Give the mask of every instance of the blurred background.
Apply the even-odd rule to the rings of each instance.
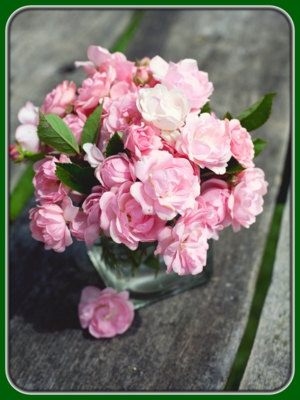
[[[159,55],[167,61],[177,62],[181,59],[192,58],[197,59],[199,69],[207,72],[214,86],[214,92],[211,98],[211,108],[221,119],[228,110],[235,117],[267,93],[277,92],[271,117],[267,129],[263,126],[251,135],[267,141],[268,145],[255,164],[259,167],[263,165],[269,185],[269,193],[278,197],[259,281],[246,334],[236,360],[228,388],[237,388],[250,351],[264,297],[269,284],[285,195],[289,181],[291,157],[289,151],[291,96],[290,88],[291,52],[291,26],[286,16],[275,9],[269,8],[209,9],[205,8],[189,9],[62,9],[27,9],[16,13],[9,24],[9,73],[10,85],[9,108],[9,136],[10,144],[14,143],[14,134],[19,122],[17,116],[19,110],[28,100],[38,107],[42,104],[47,93],[64,80],[73,80],[78,86],[86,76],[82,69],[75,69],[73,61],[87,61],[86,51],[89,45],[98,45],[112,51],[122,51],[131,60]],[[10,214],[12,223],[33,193],[31,166],[9,164],[9,172],[11,200]],[[273,155],[278,146],[281,157],[286,157],[285,169],[278,169]],[[263,163],[263,156],[270,161]]]

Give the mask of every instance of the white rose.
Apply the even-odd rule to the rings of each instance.
[[[152,123],[156,127],[162,130],[169,131],[174,131],[182,126],[186,117],[190,110],[190,101],[185,96],[182,90],[176,88],[169,90],[164,86],[158,83],[154,88],[144,89],[140,90],[136,104],[138,109],[141,113],[144,120]]]

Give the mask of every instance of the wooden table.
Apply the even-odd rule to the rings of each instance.
[[[111,339],[95,340],[80,328],[77,315],[77,306],[82,288],[89,284],[103,286],[88,258],[83,242],[77,242],[61,254],[44,250],[43,244],[32,240],[28,225],[28,209],[34,205],[33,199],[11,229],[9,248],[9,342],[8,371],[12,383],[22,391],[35,392],[201,392],[222,391],[225,386],[246,325],[267,235],[281,182],[290,132],[290,78],[291,28],[286,17],[274,9],[204,9],[147,10],[125,53],[129,59],[160,55],[165,59],[176,62],[184,58],[198,59],[199,68],[208,72],[215,89],[211,99],[212,108],[220,118],[229,110],[235,116],[267,93],[277,91],[271,120],[252,135],[268,141],[268,145],[255,164],[264,170],[269,186],[264,205],[264,212],[257,219],[256,224],[234,235],[230,228],[222,232],[214,247],[214,276],[208,284],[138,310],[132,325],[124,335]],[[17,112],[28,99],[39,106],[47,93],[64,78],[80,82],[83,71],[70,71],[69,65],[75,60],[86,60],[86,48],[91,44],[109,47],[124,30],[132,15],[133,10],[28,10],[17,15],[11,25],[11,98],[11,138],[17,125]],[[241,386],[242,390],[275,390],[286,382],[290,373],[289,368],[271,387],[259,387],[248,381]],[[11,186],[17,181],[19,165],[11,167]],[[290,350],[285,350],[286,363],[290,366]],[[284,323],[284,331],[289,329],[288,318]],[[284,268],[289,271],[290,263],[287,259]],[[287,284],[284,290],[288,297],[290,289]],[[279,300],[273,295],[273,306]],[[291,312],[288,301],[286,311]]]

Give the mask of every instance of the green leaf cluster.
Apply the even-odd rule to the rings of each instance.
[[[106,150],[106,157],[109,157],[125,151],[123,142],[118,132],[115,132],[114,134],[109,141]]]
[[[77,143],[73,133],[62,119],[58,116],[54,114],[43,114],[39,109],[39,115],[38,136],[41,141],[42,142],[50,146],[54,149],[63,154],[70,155],[79,154],[79,147]]]
[[[210,115],[211,111],[210,104],[208,101],[201,109],[199,115],[200,115],[204,113],[209,113]]]
[[[39,109],[39,115],[38,136],[43,143],[48,145],[58,152],[70,156],[77,156],[81,154],[80,149],[72,132],[61,118],[54,114],[43,114]],[[62,163],[56,162],[56,176],[65,184],[73,190],[86,195],[90,194],[92,187],[99,183],[94,174],[94,168],[90,167],[84,168],[75,163]],[[96,144],[98,140],[103,105],[103,101],[86,120],[83,128],[81,140],[81,147],[86,143]],[[35,161],[39,158],[38,154],[28,153],[27,158]]]
[[[265,123],[268,119],[271,113],[272,107],[273,98],[275,97],[276,93],[269,93],[264,96],[257,102],[238,116],[236,118],[240,120],[241,125],[249,132],[257,129]]]
[[[102,114],[103,105],[104,101],[102,101],[102,102],[93,112],[87,119],[85,123],[83,128],[81,140],[81,144],[82,146],[86,143],[90,143],[94,144],[97,143],[99,135],[100,122]]]
[[[56,169],[55,173],[58,178],[65,184],[73,190],[86,195],[90,195],[93,186],[99,185],[99,181],[96,178],[94,174],[94,168],[90,167],[84,168],[81,167],[76,164],[68,163],[60,163],[56,162]]]

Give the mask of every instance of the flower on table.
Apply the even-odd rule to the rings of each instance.
[[[125,291],[119,293],[109,287],[102,290],[92,286],[88,286],[83,289],[78,308],[79,318],[80,324],[83,329],[88,328],[90,334],[96,338],[110,338],[123,333],[129,328],[132,323],[134,316],[134,308],[133,304],[129,299],[129,293]]]
[[[17,115],[21,124],[16,131],[16,145],[10,147],[10,157],[15,162],[30,160],[35,162],[33,182],[36,200],[41,204],[30,211],[30,228],[35,239],[45,243],[45,248],[60,252],[72,243],[71,235],[91,247],[101,236],[110,237],[115,243],[122,244],[135,251],[140,243],[157,241],[156,253],[164,259],[168,274],[172,270],[181,275],[200,273],[205,265],[209,239],[219,239],[219,231],[231,225],[234,231],[249,227],[263,210],[263,198],[268,188],[263,171],[255,167],[254,160],[266,143],[258,138],[252,139],[250,133],[266,122],[271,111],[272,100],[275,94],[271,93],[236,117],[227,112],[221,120],[211,111],[210,97],[215,89],[206,72],[199,70],[197,60],[187,59],[169,63],[157,56],[131,62],[120,52],[111,53],[100,46],[90,46],[87,51],[88,61],[75,63],[77,67],[81,66],[88,75],[77,89],[74,83],[65,80],[48,94],[40,110],[28,101]]]

